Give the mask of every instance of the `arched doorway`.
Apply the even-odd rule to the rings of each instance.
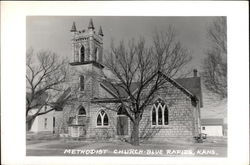
[[[118,109],[117,116],[117,135],[124,136],[124,135],[128,135],[128,117],[126,115],[126,111],[124,107],[120,106]]]

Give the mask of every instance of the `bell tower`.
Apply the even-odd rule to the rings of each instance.
[[[101,26],[100,26],[98,34],[96,33],[92,18],[91,20],[90,18],[89,24],[87,29],[84,29],[79,31],[78,32],[74,21],[70,31],[72,34],[72,40],[71,38],[72,44],[72,56],[73,56],[72,60],[71,65],[82,65],[91,63],[95,65],[101,65],[100,67],[104,67],[101,64],[103,59],[103,34]]]
[[[90,19],[87,29],[77,30],[75,22],[74,21],[70,31],[72,35],[71,40],[72,53],[70,65],[78,74],[74,76],[73,80],[76,82],[75,85],[78,86],[80,93],[87,93],[88,96],[93,97],[99,97],[99,83],[98,79],[102,73],[102,69],[105,67],[102,65],[103,59],[103,37],[104,37],[101,25],[97,34],[95,30],[94,24],[92,19]]]

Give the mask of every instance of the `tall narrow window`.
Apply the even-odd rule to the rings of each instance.
[[[168,110],[166,106],[165,105],[164,112],[164,125],[168,125]]]
[[[44,121],[44,129],[47,129],[47,118],[45,118]]]
[[[84,84],[85,86],[84,81],[84,76],[80,76],[80,91],[84,91]]]
[[[153,104],[152,111],[152,125],[167,125],[169,124],[168,115],[169,115],[167,107],[163,101],[164,100],[158,99],[154,105]]]
[[[98,48],[95,48],[95,61],[98,61],[99,59],[98,52]]]
[[[84,107],[82,106],[80,106],[78,113],[78,124],[81,125],[85,125],[86,123],[86,112]]]
[[[83,45],[80,49],[80,62],[84,62],[85,58],[85,49]]]
[[[156,125],[156,112],[155,105],[152,110],[152,125]]]
[[[158,125],[162,125],[162,107],[160,105],[158,108]]]
[[[53,135],[55,132],[55,117],[53,117]]]
[[[101,126],[102,124],[102,119],[100,114],[98,114],[97,121],[97,126]]]
[[[103,118],[103,124],[104,126],[108,126],[108,117],[106,113]]]
[[[109,121],[108,116],[104,110],[101,110],[98,115],[97,118],[97,126],[108,126],[109,125]]]

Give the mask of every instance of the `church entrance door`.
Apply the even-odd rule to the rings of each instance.
[[[117,117],[117,135],[122,135],[120,136],[124,135],[128,135],[128,117],[124,115],[121,115]]]

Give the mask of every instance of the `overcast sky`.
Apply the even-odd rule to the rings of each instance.
[[[189,66],[190,69],[196,68],[200,69],[201,63],[205,55],[204,51],[208,46],[209,43],[207,37],[206,29],[215,17],[112,17],[114,16],[106,17],[100,16],[102,17],[79,16],[75,17],[71,16],[29,16],[27,19],[27,37],[26,44],[27,48],[33,47],[35,51],[44,50],[50,50],[61,56],[71,57],[71,36],[70,29],[74,20],[76,24],[77,30],[87,29],[90,17],[92,19],[97,32],[102,25],[104,36],[104,50],[109,50],[111,38],[116,42],[123,40],[127,41],[132,38],[137,39],[142,36],[145,38],[147,43],[152,39],[152,35],[155,29],[162,31],[166,30],[169,25],[173,25],[177,31],[178,37],[182,44],[190,50],[193,59]]]

